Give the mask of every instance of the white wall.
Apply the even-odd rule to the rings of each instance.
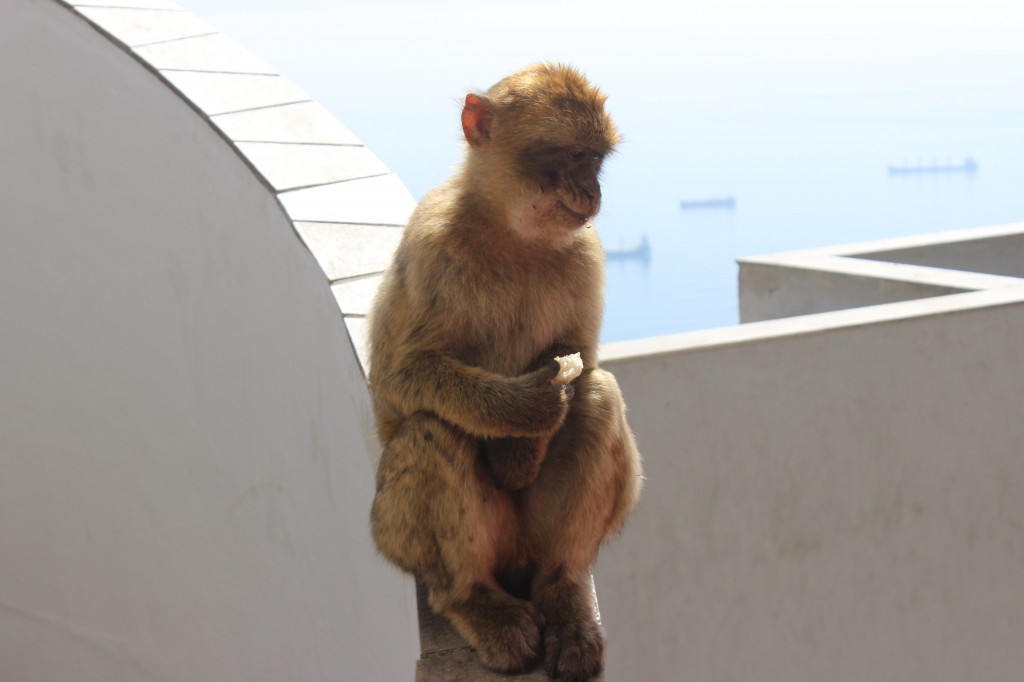
[[[763,262],[749,259],[741,263],[739,274],[739,319],[745,323],[903,301],[961,292],[965,290],[921,281],[880,277],[874,270],[880,269],[879,264],[864,262],[856,264],[858,270],[870,269],[872,272],[858,272],[849,267],[826,269],[820,261],[796,264],[773,262]]]
[[[1024,277],[1024,226],[1018,224],[963,232],[962,238],[948,242],[941,233],[933,236],[936,241],[931,243],[923,239],[905,240],[909,243],[860,254],[860,257],[907,264],[913,264],[1015,277]]]
[[[374,479],[368,454],[376,450],[361,370],[324,274],[295,233],[274,196],[205,120],[133,57],[52,0],[0,0],[0,344],[0,677],[6,682],[57,680],[410,680],[417,648],[411,584],[375,556],[366,526]]]
[[[1024,670],[1024,425],[1021,397],[1024,375],[1024,293],[1018,287],[781,320],[606,346],[603,364],[619,378],[645,460],[647,482],[641,502],[621,536],[600,556],[596,579],[609,640],[607,679],[907,682],[1016,681]]]
[[[873,242],[835,246],[739,259],[739,307],[741,322],[752,322],[959,293],[1024,285],[1024,223],[1011,224],[894,238]]]

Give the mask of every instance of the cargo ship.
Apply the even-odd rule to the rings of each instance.
[[[644,234],[639,245],[631,248],[622,248],[624,247],[606,249],[606,258],[610,260],[637,259],[645,261],[649,260],[650,254],[650,245],[647,236]]]
[[[680,208],[684,210],[703,209],[730,209],[735,208],[736,204],[735,197],[731,196],[704,199],[688,200],[684,200],[680,202]]]
[[[889,174],[914,174],[937,173],[961,173],[972,174],[978,170],[978,165],[973,157],[968,157],[961,163],[947,162],[935,162],[925,163],[919,162],[915,164],[890,164],[888,167]]]

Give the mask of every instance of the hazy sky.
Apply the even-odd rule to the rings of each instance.
[[[1007,106],[1021,106],[1024,72],[1024,9],[1009,0],[946,2],[939,0],[866,0],[835,2],[816,0],[705,0],[685,2],[544,0],[511,3],[318,0],[180,0],[186,8],[228,34],[323,103],[399,173],[416,196],[441,180],[458,157],[458,106],[467,90],[487,87],[512,70],[536,60],[564,61],[580,67],[611,96],[609,105],[631,146],[661,147],[679,115],[715,115],[748,106],[785,111],[798,99],[800,108],[840,106],[855,113],[858,98],[903,93],[909,106],[927,106],[931,99],[961,92],[967,107],[973,90],[1005,84]]]
[[[461,154],[460,106],[467,90],[485,89],[514,69],[539,60],[577,65],[609,95],[608,107],[626,141],[604,167],[602,213],[596,225],[606,246],[630,246],[649,236],[653,256],[649,263],[609,263],[605,339],[626,338],[735,323],[737,257],[1024,218],[1018,187],[1024,150],[1024,14],[1020,0],[770,0],[627,1],[527,0],[521,2],[293,0],[178,0],[303,88],[357,134],[418,196],[444,179]],[[977,154],[982,168],[977,182],[888,183],[886,163],[935,155],[958,159]],[[734,212],[683,215],[678,200],[737,194],[739,208]]]

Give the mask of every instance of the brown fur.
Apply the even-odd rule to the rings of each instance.
[[[623,399],[612,375],[598,368],[596,352],[603,302],[603,251],[589,221],[601,207],[598,172],[619,138],[604,108],[605,97],[572,68],[537,64],[507,77],[484,94],[468,94],[462,118],[468,146],[464,166],[446,184],[429,193],[414,212],[379,294],[372,315],[370,379],[382,450],[371,520],[377,547],[390,561],[424,581],[434,609],[447,616],[477,649],[485,666],[508,672],[526,669],[544,657],[547,672],[564,680],[588,680],[601,671],[604,642],[589,588],[589,570],[601,543],[616,533],[638,498],[642,480],[640,458],[626,420]],[[586,368],[568,388],[550,382],[557,370],[553,357],[579,351]]]

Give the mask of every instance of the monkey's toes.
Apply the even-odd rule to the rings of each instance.
[[[604,637],[599,625],[592,621],[549,626],[545,635],[545,671],[550,678],[558,678],[561,682],[586,682],[595,678],[601,673],[603,666]]]
[[[529,601],[513,604],[504,604],[493,609],[488,619],[490,621],[487,628],[478,633],[476,647],[481,661],[485,667],[504,673],[514,673],[526,670],[537,664],[541,657],[543,618],[538,610]]]

